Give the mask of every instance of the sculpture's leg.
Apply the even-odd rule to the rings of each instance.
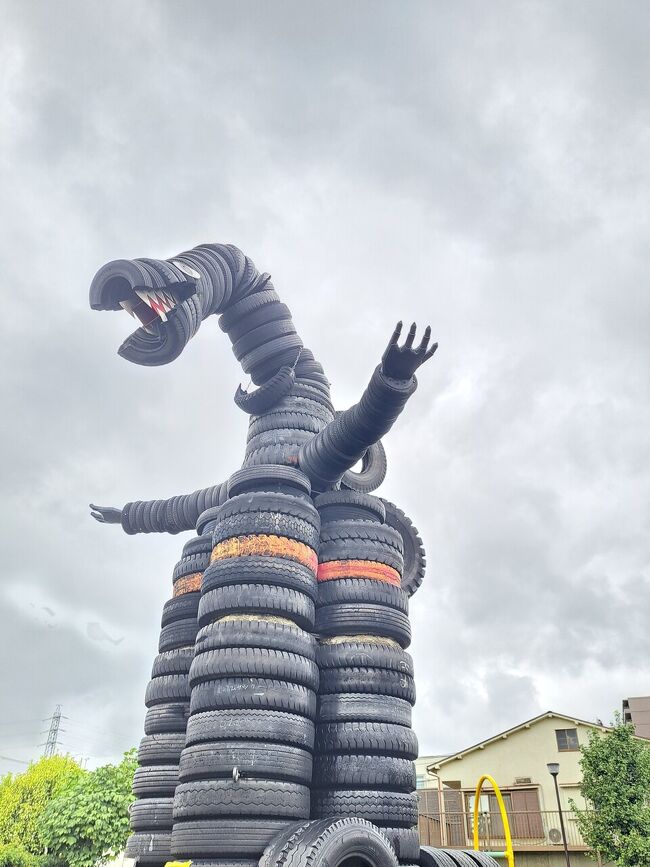
[[[327,492],[314,499],[321,518],[318,576],[318,597],[315,629],[319,636],[318,659],[320,671],[319,712],[317,720],[312,797],[312,817],[362,817],[380,826],[392,842],[401,863],[414,863],[419,856],[415,767],[412,760],[417,756],[417,741],[411,726],[411,708],[415,700],[412,659],[405,649],[410,643],[407,594],[400,586],[403,564],[401,535],[385,523],[385,509],[380,499],[350,491]]]
[[[174,569],[174,596],[164,605],[158,655],[153,663],[152,678],[147,688],[145,702],[148,709],[145,720],[145,734],[138,752],[139,767],[134,778],[134,793],[137,798],[131,808],[132,835],[127,843],[126,854],[144,865],[163,865],[170,860],[173,798],[179,775],[179,760],[184,746],[189,704],[188,674],[194,654],[194,642],[198,627],[197,615],[202,573],[208,565],[212,545],[210,534],[191,539],[183,548],[183,556]]]
[[[211,563],[204,573],[198,613],[199,629],[190,676],[191,697],[185,749],[182,754],[180,780],[174,798],[173,857],[184,859],[242,859],[242,865],[254,865],[274,835],[291,822],[309,817],[314,725],[318,676],[313,635],[319,518],[311,500],[309,480],[291,467],[243,468],[229,482],[230,499],[220,507],[214,521]]]

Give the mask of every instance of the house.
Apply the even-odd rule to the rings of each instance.
[[[558,784],[568,843],[576,864],[586,863],[584,856],[588,849],[582,840],[570,808],[570,799],[581,809],[587,806],[580,792],[580,746],[587,742],[591,731],[606,732],[609,727],[549,711],[452,755],[422,757],[415,763],[420,807],[420,831],[423,844],[470,849],[472,845],[475,788],[479,779],[485,773],[494,777],[501,790],[508,815],[518,867],[566,867],[554,781],[547,768],[549,762],[559,763]],[[483,849],[497,850],[505,848],[504,829],[496,798],[487,783],[480,797],[480,831]]]
[[[624,722],[628,723],[633,725],[636,735],[645,739],[650,739],[650,696],[645,696],[641,697],[631,697],[623,700],[622,705],[622,714]]]

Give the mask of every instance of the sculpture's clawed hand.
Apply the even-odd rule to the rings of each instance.
[[[418,368],[427,360],[432,357],[438,347],[437,341],[428,349],[431,332],[431,327],[427,326],[420,344],[414,350],[413,345],[416,332],[416,323],[412,324],[404,344],[401,348],[398,343],[402,328],[401,320],[397,325],[394,332],[382,357],[382,369],[385,375],[395,379],[405,380],[410,379]]]
[[[92,517],[96,519],[100,523],[117,524],[121,523],[122,510],[111,507],[103,507],[92,504],[90,504],[91,513]]]

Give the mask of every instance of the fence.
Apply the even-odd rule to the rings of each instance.
[[[558,811],[508,811],[513,846],[516,851],[527,851],[545,849],[562,849],[562,839]],[[473,814],[466,812],[446,812],[441,815],[420,814],[419,819],[420,836],[422,845],[453,848],[471,848],[473,843]],[[504,830],[500,814],[495,812],[479,814],[479,827],[481,848],[492,850],[505,848]],[[569,850],[588,851],[587,847],[582,838],[574,815],[567,810],[563,815]]]

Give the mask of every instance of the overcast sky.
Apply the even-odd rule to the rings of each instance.
[[[169,496],[223,480],[242,462],[246,420],[231,399],[243,375],[215,321],[207,322],[179,360],[165,368],[140,368],[117,357],[116,348],[133,326],[127,316],[90,312],[87,289],[96,270],[108,260],[138,256],[167,257],[204,241],[234,242],[272,276],[305,341],[326,368],[339,409],[357,401],[398,318],[431,324],[441,349],[421,372],[419,389],[386,442],[390,472],[380,494],[399,503],[419,527],[429,555],[426,582],[411,602],[418,695],[415,723],[423,754],[454,751],[548,709],[608,722],[624,696],[650,694],[650,432],[649,153],[650,7],[642,0],[546,2],[206,2],[5,2],[0,45],[0,267],[2,271],[1,489],[0,771],[15,770],[37,753],[45,718],[63,704],[65,748],[93,764],[112,759],[142,735],[143,695],[156,649],[161,611],[184,537],[129,536],[91,520],[87,505]]]

